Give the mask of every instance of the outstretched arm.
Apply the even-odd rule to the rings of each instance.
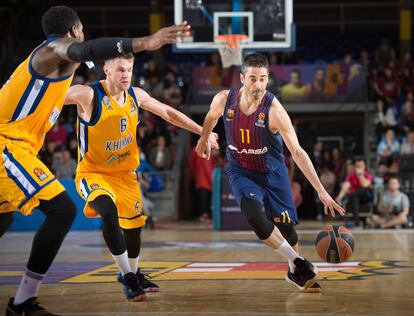
[[[335,214],[335,210],[342,215],[345,213],[344,209],[335,202],[330,196],[320,181],[311,161],[308,155],[300,145],[288,114],[276,98],[274,98],[270,111],[269,126],[272,131],[278,131],[281,135],[285,143],[292,155],[294,161],[318,193],[320,199],[324,206],[325,215],[328,209],[333,217]]]
[[[135,53],[146,50],[156,50],[166,44],[176,43],[183,36],[187,36],[190,28],[186,21],[177,26],[172,26],[161,29],[153,35],[137,38],[99,38],[82,42],[77,41],[75,38],[62,38],[52,42],[40,49],[33,57],[32,65],[35,71],[44,76],[48,76],[61,67],[66,63],[65,73],[61,74],[70,73],[74,71],[78,65],[78,63],[90,60],[101,61],[114,58],[129,53]]]
[[[141,107],[146,110],[156,115],[161,117],[168,122],[178,127],[183,128],[187,130],[196,134],[201,135],[202,127],[184,114],[168,105],[165,104],[152,97],[146,92],[139,88],[134,87],[134,91],[139,102]],[[214,148],[218,148],[217,137],[216,133],[210,137],[211,144]]]
[[[210,106],[210,109],[206,116],[204,120],[202,133],[200,139],[199,139],[196,147],[196,151],[199,156],[207,159],[211,159],[210,158],[211,147],[209,142],[210,136],[219,119],[223,114],[225,106],[226,101],[228,96],[229,90],[223,90],[216,94]]]

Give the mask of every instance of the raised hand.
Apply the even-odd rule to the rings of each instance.
[[[147,38],[146,50],[156,50],[166,44],[174,44],[180,41],[182,37],[189,36],[189,31],[191,27],[186,20],[179,25],[176,25],[160,29],[160,30]]]

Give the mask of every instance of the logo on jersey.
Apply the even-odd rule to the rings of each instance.
[[[135,207],[135,211],[139,212],[140,205],[138,200],[137,202],[136,200]]]
[[[51,114],[49,118],[49,123],[50,121],[51,125],[54,125],[55,124],[60,114],[60,112],[58,108],[56,107],[54,107]]]
[[[36,167],[33,171],[33,172],[40,180],[44,180],[49,177],[45,174],[45,172],[40,168]]]
[[[133,136],[129,134],[123,138],[116,140],[112,140],[106,141],[105,146],[105,151],[107,152],[114,151],[118,151],[123,149],[127,146],[132,143],[133,139]]]
[[[104,104],[107,108],[108,110],[112,110],[113,109],[111,104],[110,102],[110,98],[108,96],[104,96],[102,100]]]
[[[131,156],[131,152],[129,151],[119,154],[112,154],[108,160],[107,158],[107,164],[110,165],[115,162],[121,163],[125,160],[130,156]]]
[[[133,116],[137,114],[137,109],[133,100],[130,100],[130,112],[132,116]]]
[[[264,154],[268,152],[268,148],[266,146],[262,148],[256,149],[244,149],[240,150],[234,146],[230,144],[228,147],[229,149],[238,153],[239,154],[259,155],[260,155]]]
[[[260,112],[258,116],[258,118],[256,122],[255,121],[255,125],[259,127],[263,127],[264,129],[265,125],[265,113],[261,112]]]
[[[95,190],[99,188],[99,185],[95,183],[94,183],[90,185],[90,188],[93,190]]]
[[[227,110],[226,121],[232,121],[234,117],[234,111],[233,109],[229,109]]]

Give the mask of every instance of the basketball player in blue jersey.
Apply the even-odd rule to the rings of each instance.
[[[224,90],[216,94],[204,122],[203,131],[196,148],[197,153],[202,157],[209,159],[210,151],[209,137],[219,118],[223,115],[227,142],[227,155],[229,162],[226,172],[241,210],[259,238],[266,244],[288,260],[289,268],[286,277],[287,282],[295,285],[301,290],[307,292],[320,292],[320,287],[317,283],[317,268],[298,254],[298,238],[294,225],[298,224],[296,209],[292,199],[288,174],[283,155],[283,140],[292,154],[295,162],[318,193],[320,200],[324,204],[325,214],[329,210],[333,217],[336,211],[343,216],[344,211],[328,194],[320,181],[308,155],[300,146],[289,116],[274,95],[266,90],[269,72],[267,58],[260,54],[254,53],[245,56],[240,77],[243,87],[229,90]]]
[[[181,36],[186,35],[189,28],[186,23],[162,29],[153,35],[141,38],[101,38],[84,42],[83,26],[75,11],[65,6],[56,6],[51,8],[42,16],[42,26],[47,39],[35,49],[15,70],[0,92],[1,105],[0,110],[0,236],[5,232],[12,221],[12,211],[18,210],[25,215],[30,215],[35,207],[39,209],[45,214],[45,220],[35,234],[28,263],[15,297],[10,299],[7,306],[6,315],[44,315],[54,315],[40,306],[37,300],[40,285],[56,255],[76,215],[76,207],[64,188],[45,165],[36,157],[43,144],[45,135],[57,120],[75,71],[81,62],[92,60],[104,60],[125,54],[147,50],[155,50],[168,43],[175,43]]]

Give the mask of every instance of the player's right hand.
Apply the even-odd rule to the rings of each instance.
[[[213,132],[214,133],[211,133],[209,138],[211,147],[211,149],[218,149],[220,148],[218,142],[218,134]]]
[[[182,37],[189,36],[189,31],[192,27],[185,21],[180,24],[181,25],[176,25],[160,29],[159,31],[152,35],[147,38],[146,50],[156,50],[166,44],[174,44],[180,41]]]
[[[210,159],[211,150],[211,146],[210,135],[206,140],[204,137],[200,137],[197,143],[196,147],[196,151],[199,156],[208,160]]]

